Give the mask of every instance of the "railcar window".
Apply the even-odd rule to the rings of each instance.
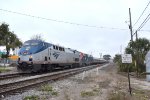
[[[56,50],[58,50],[58,46],[56,46]]]
[[[53,49],[55,49],[55,46],[53,44]]]
[[[75,58],[75,61],[79,61],[79,58]]]
[[[59,50],[62,51],[62,47],[59,47]]]

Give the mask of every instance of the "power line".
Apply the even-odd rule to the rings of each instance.
[[[150,30],[139,30],[145,32],[150,32]]]
[[[140,19],[146,10],[150,3],[150,0],[147,5],[143,11],[138,19],[133,26],[134,27]]]
[[[138,30],[141,32],[150,32],[150,30]],[[136,32],[132,35],[135,35],[137,31],[134,31]]]
[[[145,19],[138,28],[133,35],[135,35],[137,31],[141,31],[139,30],[144,31],[148,31],[146,30],[141,30],[148,21],[150,19],[150,15],[149,13]]]
[[[137,30],[138,31],[143,28],[143,26],[147,23],[150,18],[150,14],[148,14],[148,15],[141,25],[139,27]]]
[[[71,22],[60,20],[53,19],[41,17],[39,16],[35,16],[28,14],[26,14],[18,12],[8,10],[2,9],[0,7],[0,10],[6,12],[16,14],[30,17],[39,19],[53,21],[63,23],[75,25],[88,27],[99,28],[103,29],[106,28],[104,29],[117,30],[124,30],[124,31],[128,29],[115,28],[111,27],[97,26],[85,24],[82,24]]]

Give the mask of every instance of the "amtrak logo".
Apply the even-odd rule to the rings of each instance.
[[[54,52],[53,55],[56,59],[58,58],[60,54],[58,53],[60,52]]]

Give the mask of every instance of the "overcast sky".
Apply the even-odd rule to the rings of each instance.
[[[128,28],[129,22],[129,7],[131,8],[132,18],[132,22],[133,26],[137,20],[146,6],[150,0],[0,0],[0,9],[31,15],[59,21],[64,21],[66,22],[82,24],[90,26],[104,27],[105,28],[88,27],[86,26],[70,24],[62,22],[59,22],[25,16],[0,10],[0,23],[4,22],[8,24],[11,31],[13,31],[23,42],[30,39],[33,35],[38,34],[42,34],[43,38],[48,42],[61,45],[62,46],[72,48],[81,51],[85,53],[92,54],[96,57],[99,57],[99,53],[105,54],[109,54],[113,57],[116,53],[120,53],[122,47],[122,52],[127,45],[130,39],[130,32]],[[149,6],[137,24],[133,28],[135,31],[139,27],[146,17],[150,12],[150,8]],[[139,37],[145,37],[150,39],[150,31],[141,31],[137,33],[139,33]],[[140,30],[150,30],[148,27],[150,24],[148,21],[145,26]],[[116,27],[118,29],[112,29]]]

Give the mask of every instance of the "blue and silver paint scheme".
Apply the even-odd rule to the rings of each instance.
[[[72,66],[74,64],[78,64],[79,62],[78,57],[79,59],[79,53],[74,50],[73,50],[69,48],[64,48],[64,50],[54,49],[54,44],[52,44],[38,40],[29,40],[24,43],[19,52],[18,67],[19,69],[24,70],[29,70],[35,72],[42,69],[42,68],[52,66],[50,65],[68,66]],[[59,45],[58,47],[60,47]]]
[[[46,55],[48,55],[47,49],[51,47],[53,45],[39,40],[29,40],[28,42],[27,40],[21,48],[19,52],[20,60],[20,61],[24,61],[28,62],[31,57],[32,59],[32,61],[36,63],[38,63],[38,61],[44,61],[45,57],[44,55],[48,56]]]
[[[76,50],[68,48],[66,48],[56,45],[39,40],[29,40],[24,43],[19,52],[18,66],[18,70],[25,72],[34,72],[51,70],[51,69],[59,66],[60,67],[68,66],[71,67],[75,66],[76,67],[88,65],[92,64],[96,64],[100,63],[100,60],[96,59],[91,56],[87,54],[84,54]]]
[[[29,40],[25,42],[21,48],[19,52],[18,66],[22,71],[22,69],[25,70],[29,69],[29,70],[33,71],[40,70],[41,68],[41,64],[47,63],[49,62],[43,62],[45,61],[45,57],[48,57],[48,48],[51,48],[52,44],[47,43],[39,40]],[[34,68],[35,67],[37,68]]]

